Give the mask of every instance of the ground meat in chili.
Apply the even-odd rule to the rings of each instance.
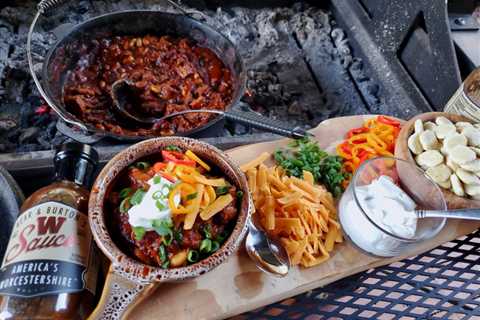
[[[64,87],[64,102],[68,110],[81,120],[99,129],[122,135],[169,135],[190,130],[207,123],[214,115],[202,113],[181,116],[150,126],[142,127],[126,122],[112,112],[111,86],[116,80],[127,79],[132,82],[137,90],[135,95],[138,102],[137,108],[147,115],[161,116],[179,111],[195,109],[211,109],[224,110],[231,101],[233,96],[232,75],[227,66],[209,49],[195,45],[185,38],[177,39],[167,36],[156,36],[148,35],[143,37],[123,36],[91,40],[78,45],[79,59],[75,68],[68,74]]]

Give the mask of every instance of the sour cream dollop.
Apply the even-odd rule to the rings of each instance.
[[[159,176],[155,176],[147,182],[150,186],[140,203],[131,207],[128,211],[129,223],[132,227],[142,227],[147,230],[153,230],[153,221],[158,219],[162,220],[171,218],[171,210],[168,201],[168,195],[175,184]],[[177,194],[174,198],[175,205],[180,204],[180,195]]]
[[[339,205],[340,213],[340,220],[345,233],[356,245],[370,253],[381,256],[393,256],[402,252],[405,242],[384,232],[384,230],[395,236],[407,239],[411,239],[415,237],[417,229],[417,222],[418,220],[414,211],[416,207],[415,203],[389,176],[380,176],[369,184],[356,187],[356,193],[359,206],[353,196],[353,192],[346,192],[342,198]],[[371,223],[372,220],[377,226]]]

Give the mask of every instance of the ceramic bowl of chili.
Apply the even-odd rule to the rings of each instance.
[[[186,137],[163,137],[143,141],[128,148],[116,155],[102,170],[93,185],[89,203],[89,221],[96,244],[110,261],[111,265],[101,299],[93,318],[100,318],[104,315],[113,313],[119,317],[125,316],[131,310],[130,306],[134,305],[151,289],[161,282],[177,281],[196,277],[210,271],[222,263],[238,249],[247,231],[247,221],[253,211],[253,203],[248,190],[248,184],[245,176],[238,166],[223,152],[215,147],[206,143]],[[150,159],[164,159],[160,161],[150,161],[153,171],[167,181],[175,181],[174,177],[169,176],[165,169],[166,163],[172,163],[180,167],[192,165],[192,158],[196,158],[215,169],[216,173],[221,175],[224,180],[241,195],[237,200],[237,213],[228,234],[217,249],[197,261],[192,261],[173,268],[163,265],[155,260],[141,259],[128,248],[119,239],[117,220],[111,215],[120,213],[112,209],[110,197],[111,193],[118,189],[122,178],[132,167]],[[195,156],[191,157],[185,157],[186,151]],[[178,151],[172,151],[172,147]],[[200,219],[200,213],[196,220]]]

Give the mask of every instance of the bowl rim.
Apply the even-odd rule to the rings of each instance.
[[[133,145],[123,150],[110,160],[101,171],[94,183],[89,202],[88,218],[94,239],[97,245],[110,261],[112,269],[118,274],[132,281],[142,284],[157,282],[182,280],[195,277],[210,271],[225,261],[231,254],[237,250],[246,234],[247,230],[247,222],[253,211],[253,204],[245,175],[229,156],[217,148],[207,143],[187,137],[171,136],[173,137],[160,137],[146,140]],[[141,158],[158,153],[166,145],[178,145],[182,147],[204,148],[208,152],[212,152],[213,156],[218,162],[232,170],[238,183],[238,186],[244,193],[237,221],[234,228],[228,238],[216,252],[204,259],[194,264],[185,267],[165,269],[142,263],[122,251],[113,240],[109,232],[105,221],[104,210],[105,198],[116,181],[117,177],[130,165]]]
[[[397,235],[385,229],[375,222],[369,215],[363,207],[360,202],[355,188],[356,183],[359,178],[360,172],[369,164],[375,161],[382,160],[393,160],[397,162],[401,162],[409,166],[418,172],[420,176],[422,176],[428,180],[432,184],[436,191],[441,197],[442,202],[442,206],[446,211],[447,205],[445,197],[440,187],[417,166],[413,164],[406,160],[398,158],[392,157],[375,157],[364,162],[360,166],[355,173],[349,186],[352,190],[353,197],[357,206],[363,214],[371,224],[382,232],[390,236],[395,239],[403,242],[412,243],[416,242],[430,239],[436,236],[444,227],[446,223],[447,218],[441,218],[441,221],[437,227],[433,231],[431,236],[427,237],[421,237],[405,238]]]

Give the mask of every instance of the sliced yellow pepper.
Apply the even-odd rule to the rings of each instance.
[[[192,203],[188,206],[189,210],[185,218],[184,227],[185,230],[190,230],[193,226],[200,209],[201,200],[202,200],[205,187],[203,184],[196,184],[195,187],[197,195],[195,199],[193,199]]]
[[[185,156],[186,156],[192,160],[196,162],[202,167],[206,170],[209,171],[211,170],[210,166],[207,164],[196,155],[190,150],[188,150],[185,152]]]

